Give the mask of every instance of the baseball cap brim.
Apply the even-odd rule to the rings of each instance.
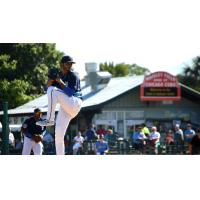
[[[74,62],[72,57],[65,55],[67,56],[63,56],[61,60],[61,63],[70,63],[75,64],[75,62]]]
[[[69,61],[65,63],[71,63],[73,64],[77,63],[73,61]]]

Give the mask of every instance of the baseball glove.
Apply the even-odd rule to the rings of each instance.
[[[40,135],[33,135],[32,139],[37,143],[41,142],[42,140],[42,136]]]
[[[53,67],[54,68],[50,68],[48,73],[48,77],[53,80],[57,79],[58,77],[59,79],[59,70],[57,68]]]

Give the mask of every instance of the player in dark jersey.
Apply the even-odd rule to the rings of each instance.
[[[41,141],[42,139],[42,135],[45,129],[46,128],[36,125],[36,123],[37,121],[42,120],[41,117],[42,114],[40,109],[38,108],[37,107],[34,111],[34,116],[31,117],[25,120],[22,126],[22,129],[21,129],[24,135],[24,141],[23,146],[22,155],[30,155],[32,149],[34,154],[35,155],[42,155],[43,147],[43,145]],[[41,140],[36,141],[35,138],[40,138]]]
[[[59,77],[51,78],[49,79],[47,84],[48,88],[47,92],[48,98],[48,107],[47,118],[46,120],[37,122],[38,125],[43,126],[50,126],[54,125],[56,104],[59,103],[60,105],[60,109],[57,116],[55,128],[55,136],[56,154],[60,155],[64,155],[65,150],[64,147],[64,136],[70,121],[78,114],[81,108],[82,102],[82,96],[79,77],[71,70],[72,66],[75,62],[73,60],[70,56],[63,56],[60,65],[61,69],[61,73]]]

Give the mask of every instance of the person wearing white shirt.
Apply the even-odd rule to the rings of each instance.
[[[152,132],[150,134],[149,141],[150,139],[150,143],[153,148],[154,149],[156,154],[158,153],[158,149],[157,148],[160,143],[160,133],[158,132],[156,127],[154,126],[151,128]]]
[[[79,149],[83,147],[84,138],[81,136],[81,132],[80,131],[78,132],[76,137],[74,137],[74,138],[73,142],[74,140],[73,151],[73,155],[76,155]]]
[[[14,135],[11,131],[10,126],[9,129],[9,145],[13,147],[14,149],[15,145],[15,140]]]

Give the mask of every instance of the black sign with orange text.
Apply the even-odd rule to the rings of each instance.
[[[180,84],[178,82],[175,76],[172,75],[166,72],[156,72],[149,75],[145,76],[143,84],[141,85],[140,92],[141,92],[140,97],[142,101],[179,101],[181,98]]]

